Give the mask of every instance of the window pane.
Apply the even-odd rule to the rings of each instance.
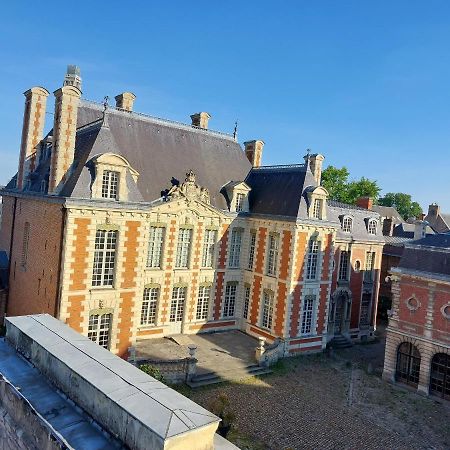
[[[213,267],[214,257],[215,245],[217,232],[214,230],[205,230],[203,246],[202,259],[202,267]]]
[[[112,286],[114,281],[117,235],[117,231],[96,230],[93,267],[92,284],[94,286]]]
[[[229,263],[229,267],[234,268],[239,268],[240,262],[241,241],[242,237],[242,229],[232,229],[230,246]]]
[[[316,279],[317,273],[318,256],[319,248],[319,241],[313,240],[311,240],[309,245],[309,249],[307,263],[307,271],[306,278],[312,280],[312,279]]]
[[[114,171],[103,171],[102,188],[102,198],[113,199],[118,199],[118,191],[119,173]]]
[[[196,318],[198,320],[202,320],[207,319],[208,315],[209,304],[210,294],[210,286],[201,286],[199,287],[197,303]]]
[[[226,286],[224,303],[223,310],[223,317],[233,317],[235,312],[236,293],[237,289],[237,284],[231,284],[229,282]]]
[[[180,228],[178,238],[177,246],[176,263],[175,267],[180,268],[187,268],[189,263],[190,251],[191,240],[192,230],[188,228]]]
[[[147,267],[154,268],[161,268],[161,260],[163,244],[164,232],[164,227],[155,227],[150,227],[149,240],[148,254],[147,261]]]

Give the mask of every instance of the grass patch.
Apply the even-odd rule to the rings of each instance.
[[[235,429],[231,429],[226,439],[230,441],[242,450],[267,450],[268,447],[262,443],[251,438],[241,433]]]

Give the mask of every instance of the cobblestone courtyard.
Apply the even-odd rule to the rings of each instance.
[[[235,433],[232,438],[242,449],[311,449],[450,449],[450,404],[430,398],[425,398],[410,391],[389,385],[381,380],[384,343],[381,339],[378,343],[367,344],[336,352],[330,356],[321,354],[285,359],[275,369],[274,373],[259,379],[247,379],[237,383],[219,385],[189,392],[190,397],[206,407],[221,392],[226,392],[236,415]]]

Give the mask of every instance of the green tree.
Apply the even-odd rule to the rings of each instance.
[[[381,190],[376,181],[363,177],[359,180],[350,182],[347,186],[347,195],[348,199],[347,203],[355,204],[358,198],[363,197],[370,197],[375,199],[378,197],[380,190]]]
[[[382,197],[378,199],[378,204],[384,206],[389,206],[394,207],[405,220],[412,217],[416,218],[420,217],[422,213],[422,209],[417,202],[412,201],[411,195],[403,193],[387,193]]]

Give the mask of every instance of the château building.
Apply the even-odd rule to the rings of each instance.
[[[181,333],[193,333],[238,329],[255,336],[286,339],[289,353],[320,351],[333,339],[365,339],[373,335],[383,240],[379,214],[360,207],[330,202],[327,191],[320,185],[323,155],[307,154],[304,163],[281,166],[262,166],[263,140],[250,140],[240,147],[235,135],[209,130],[209,113],[192,114],[192,124],[184,124],[132,112],[135,95],[127,91],[116,96],[116,107],[81,99],[80,69],[70,65],[62,87],[56,90],[53,129],[43,135],[48,90],[37,86],[25,92],[25,109],[18,172],[4,189],[0,247],[9,260],[7,315],[48,313],[122,357],[137,340]]]

